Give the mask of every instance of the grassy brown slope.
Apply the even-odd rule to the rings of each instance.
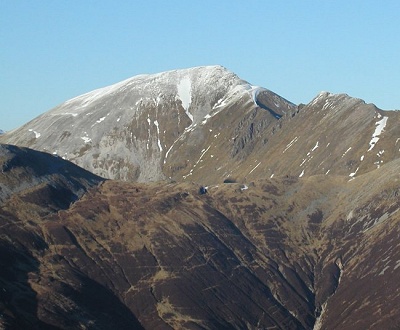
[[[2,261],[1,284],[7,293],[2,300],[3,327],[59,328],[103,328],[107,327],[161,329],[169,328],[218,329],[269,327],[274,326],[287,329],[312,329],[316,320],[324,328],[344,328],[351,323],[360,329],[373,325],[382,328],[391,327],[398,320],[399,294],[395,280],[399,273],[399,185],[398,162],[394,161],[372,172],[349,181],[347,177],[322,175],[301,178],[286,176],[250,182],[246,186],[236,183],[210,186],[208,194],[199,195],[197,183],[161,183],[145,184],[109,181],[93,187],[77,201],[65,208],[54,202],[55,196],[41,183],[16,192],[1,205],[0,248],[8,258]]]

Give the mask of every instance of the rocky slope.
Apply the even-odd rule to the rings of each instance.
[[[181,177],[189,173],[201,155],[202,146],[206,146],[214,136],[219,137],[219,149],[224,148],[224,143],[229,141],[240,127],[250,121],[261,120],[251,135],[259,135],[268,126],[272,125],[283,115],[293,112],[296,106],[268,90],[251,85],[223,67],[213,66],[166,72],[154,75],[145,75],[137,76],[117,84],[82,95],[66,102],[36,118],[20,128],[1,136],[0,142],[28,147],[38,150],[56,154],[75,163],[84,168],[104,177],[134,181],[155,181],[171,177]],[[239,151],[242,142],[238,141],[235,148]],[[260,112],[259,104],[265,107]]]
[[[57,154],[92,172],[107,178],[146,182],[164,179],[197,181],[207,184],[221,182],[230,177],[242,182],[262,177],[272,177],[276,175],[306,176],[320,174],[346,175],[349,179],[377,168],[399,156],[400,144],[400,112],[381,110],[372,105],[344,94],[321,93],[307,105],[296,106],[270,91],[247,83],[223,67],[213,66],[166,72],[154,75],[137,76],[117,84],[74,98],[47,112],[18,129],[0,136],[0,142],[19,145]]]
[[[246,185],[234,183],[209,186],[207,194],[199,194],[198,186],[190,183],[132,183],[117,181],[102,181],[92,177],[92,187],[73,204],[56,202],[59,194],[44,194],[41,179],[46,173],[29,172],[31,185],[16,190],[1,203],[0,247],[2,252],[0,282],[3,290],[0,303],[2,329],[20,328],[105,329],[116,326],[122,329],[265,329],[271,327],[283,329],[389,329],[399,325],[400,293],[396,282],[400,271],[399,227],[400,213],[398,159],[378,169],[349,181],[347,176],[278,177],[250,182]],[[7,163],[8,172],[0,173],[2,189],[14,189],[8,173],[20,173],[22,162]],[[19,155],[22,151],[30,158],[30,151],[6,147],[7,151]],[[77,171],[74,180],[87,180],[87,172]],[[62,162],[60,158],[44,155],[49,162]]]
[[[0,135],[0,142],[32,147],[36,150],[0,144],[0,287],[0,329],[215,329],[394,329],[400,326],[400,291],[397,284],[400,270],[399,226],[400,218],[400,137],[399,112],[384,111],[344,94],[321,93],[308,104],[296,106],[269,90],[249,84],[224,68],[216,65],[134,77],[123,82],[71,99],[16,130]],[[207,194],[200,194],[200,185],[207,185]]]

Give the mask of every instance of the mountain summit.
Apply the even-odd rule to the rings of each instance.
[[[24,146],[59,155],[103,177],[139,181],[153,181],[173,177],[177,173],[190,172],[192,164],[185,164],[186,160],[176,155],[177,150],[192,163],[199,157],[199,148],[212,136],[219,134],[222,139],[230,139],[232,132],[223,133],[227,128],[215,126],[210,121],[228,125],[225,118],[234,118],[235,126],[256,107],[263,106],[270,121],[274,122],[282,116],[297,109],[294,105],[268,90],[254,86],[242,80],[235,74],[220,66],[209,66],[172,71],[150,75],[139,75],[116,84],[90,92],[67,101],[33,120],[4,137],[1,141]]]
[[[315,329],[396,329],[400,323],[400,292],[398,288],[400,269],[400,173],[400,112],[385,111],[345,94],[320,93],[306,105],[295,105],[267,89],[251,85],[223,67],[211,66],[139,76],[68,100],[18,129],[1,135],[0,142],[19,146],[0,144],[0,329],[11,329]]]
[[[96,174],[106,178],[145,182],[169,179],[180,181],[190,180],[210,184],[232,178],[243,181],[259,177],[269,177],[286,175],[299,177],[320,174],[344,175],[351,178],[377,168],[398,157],[400,129],[398,112],[380,110],[373,105],[347,95],[322,92],[308,104],[297,106],[267,89],[249,84],[222,66],[206,66],[146,75],[139,75],[116,84],[90,92],[67,101],[13,131],[0,135],[0,142],[23,146],[58,155]]]

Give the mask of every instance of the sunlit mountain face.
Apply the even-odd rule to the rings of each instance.
[[[400,171],[400,112],[383,110],[347,95],[322,92],[307,104],[296,105],[266,88],[252,85],[220,65],[137,76],[66,101],[17,129],[0,135],[0,284],[0,327],[6,329],[316,329],[394,329],[400,325],[400,292],[397,284],[400,273]]]

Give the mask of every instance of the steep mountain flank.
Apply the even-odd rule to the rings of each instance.
[[[117,84],[88,93],[67,101],[18,129],[0,135],[0,146],[0,329],[11,329],[324,329],[397,329],[400,324],[400,290],[397,283],[400,273],[400,112],[382,110],[345,94],[320,93],[309,104],[297,106],[265,88],[251,85],[223,67],[211,66],[137,76]]]
[[[335,95],[327,93],[322,93],[307,105],[299,107],[297,111],[285,114],[278,120],[269,121],[268,116],[264,109],[256,106],[236,122],[232,117],[223,119],[229,124],[218,129],[214,126],[219,124],[215,122],[210,123],[211,133],[206,143],[200,144],[194,162],[190,167],[177,173],[172,177],[178,181],[186,178],[194,181],[208,183],[221,182],[227,178],[233,178],[241,183],[262,177],[267,179],[276,176],[290,176],[299,177],[317,175],[344,175],[350,179],[378,168],[384,164],[400,157],[400,112],[378,110],[375,106],[343,94]]]
[[[153,181],[188,174],[200,156],[202,147],[220,135],[218,145],[219,150],[236,134],[237,139],[229,152],[233,154],[246,155],[251,151],[242,151],[243,147],[261,135],[266,127],[274,123],[284,114],[293,112],[296,107],[292,104],[270,91],[251,85],[223,67],[211,66],[172,71],[151,75],[137,76],[117,84],[88,93],[70,100],[47,112],[18,129],[1,136],[0,142],[18,145],[56,154],[75,163],[84,168],[104,177],[134,181]],[[241,130],[241,126],[251,124],[253,120],[260,121],[249,131],[239,136],[237,130]],[[265,107],[264,111],[255,110],[256,103]]]
[[[396,280],[399,275],[399,177],[397,160],[349,181],[347,176],[278,177],[250,182],[246,185],[234,183],[209,186],[207,194],[199,194],[199,186],[189,183],[132,183],[110,180],[94,186],[72,204],[48,210],[45,205],[53,201],[54,196],[38,194],[43,198],[31,198],[41,183],[17,191],[0,205],[0,246],[2,253],[0,280],[4,293],[1,297],[2,328],[83,328],[172,329],[250,329],[274,327],[284,329],[341,329],[390,328],[399,325],[400,295]],[[12,186],[6,173],[0,173],[0,180],[9,190]],[[43,175],[33,172],[31,182]]]
[[[379,167],[399,157],[400,145],[400,112],[383,111],[372,105],[344,94],[321,93],[307,105],[296,106],[267,89],[251,85],[223,67],[213,66],[171,71],[153,75],[143,75],[76,97],[47,112],[18,129],[0,136],[0,142],[20,145],[59,155],[92,172],[107,178],[146,182],[168,179],[179,181],[188,180],[210,184],[232,178],[241,182],[278,175],[286,175],[299,177],[320,174],[346,175],[350,179]]]

